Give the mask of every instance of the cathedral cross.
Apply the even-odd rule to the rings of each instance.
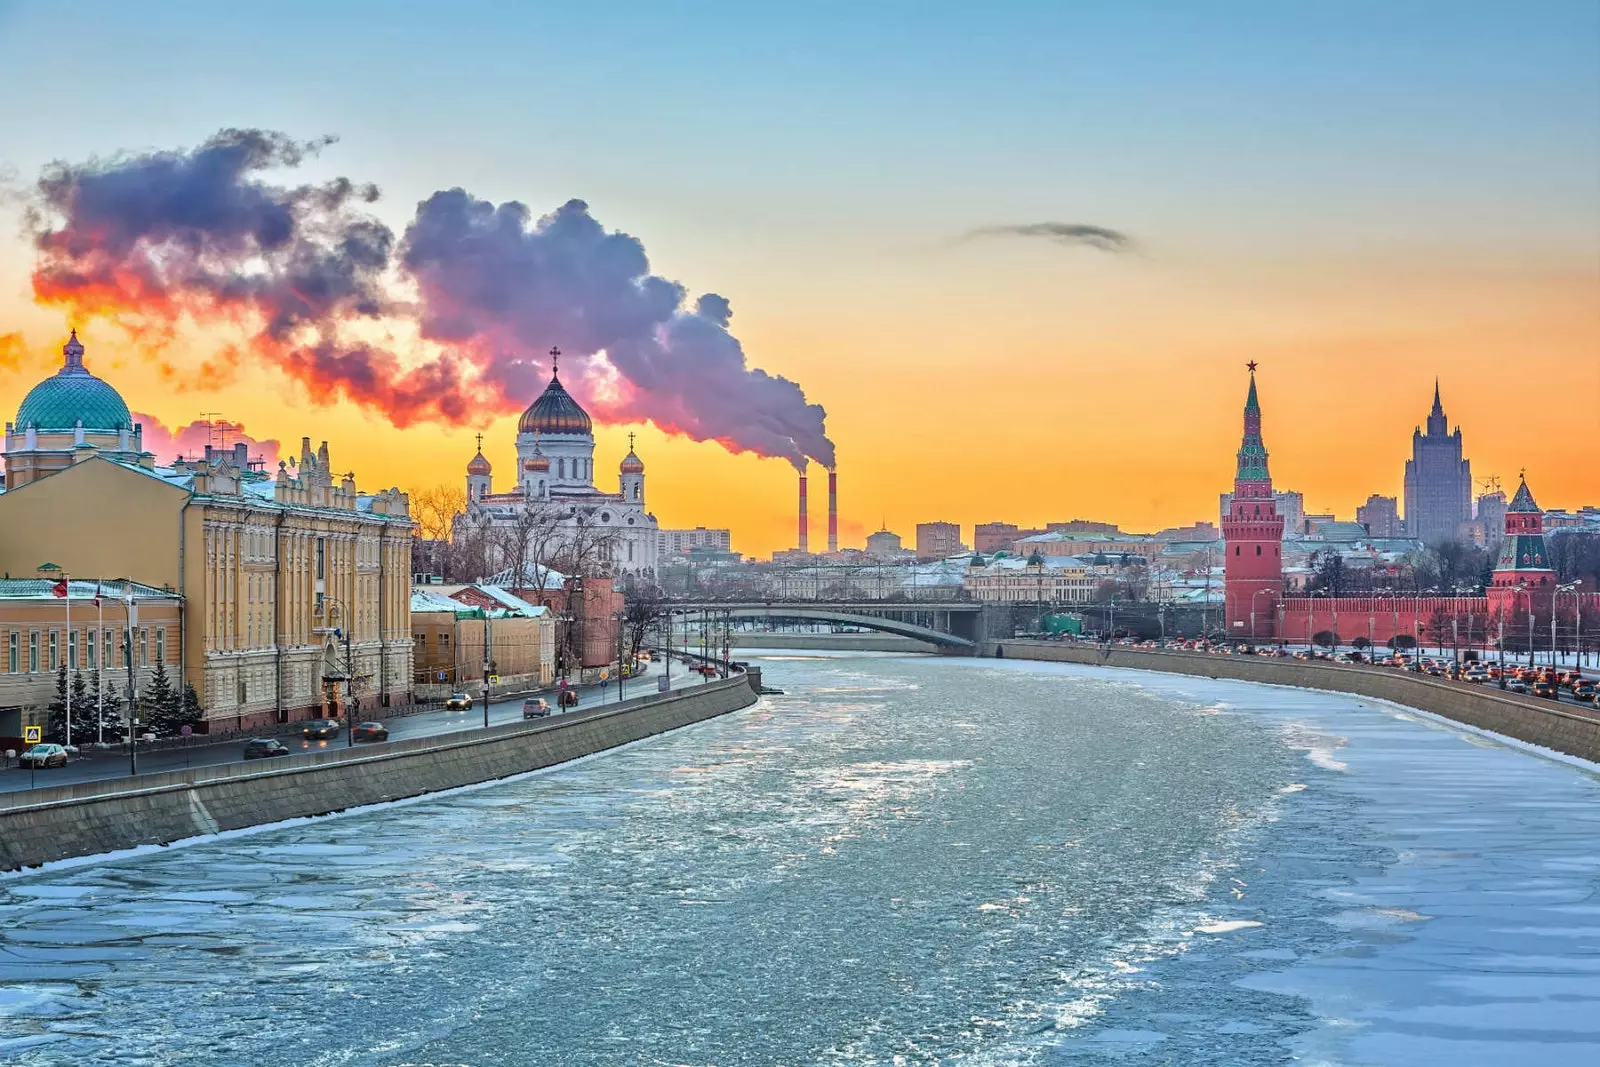
[[[559,367],[559,357],[561,353],[559,347],[553,346],[548,353],[552,359],[552,374],[558,373]]]

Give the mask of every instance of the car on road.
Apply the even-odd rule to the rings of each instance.
[[[271,738],[256,738],[248,741],[244,747],[243,756],[245,760],[283,756],[291,755],[291,751],[278,740]]]
[[[356,742],[380,742],[389,740],[389,733],[386,727],[380,722],[363,722],[355,725],[352,729],[352,740]]]
[[[559,706],[564,707],[569,707],[576,706],[579,701],[577,690],[570,688],[561,690],[558,702]]]
[[[551,709],[547,700],[543,698],[528,698],[523,705],[522,716],[524,720],[548,717],[551,713]]]
[[[1528,692],[1528,686],[1526,682],[1519,678],[1513,678],[1507,682],[1506,688],[1510,692],[1525,694]]]
[[[325,719],[323,720],[311,720],[304,724],[302,734],[307,739],[324,739],[337,737],[341,727],[337,720]]]
[[[1534,696],[1555,700],[1559,698],[1559,690],[1553,681],[1541,679],[1533,683],[1532,692]]]
[[[473,699],[469,694],[462,692],[452,693],[445,702],[445,710],[470,710],[473,706]]]
[[[1596,697],[1597,689],[1593,683],[1585,681],[1576,685],[1573,690],[1573,696],[1575,700],[1586,702],[1596,702]]]
[[[19,758],[19,767],[28,768],[47,769],[51,767],[65,767],[69,759],[69,752],[63,745],[49,743],[36,744],[22,752]]]

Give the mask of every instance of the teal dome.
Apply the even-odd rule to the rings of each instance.
[[[82,364],[83,347],[74,333],[63,350],[65,364],[57,374],[40,382],[27,394],[18,411],[15,425],[19,431],[31,427],[42,430],[72,430],[80,420],[85,430],[109,432],[133,428],[130,412],[120,395],[111,385],[89,373]]]

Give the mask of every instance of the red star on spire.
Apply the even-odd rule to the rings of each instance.
[[[1249,361],[1247,364],[1247,370],[1252,374],[1256,371],[1257,367],[1257,363],[1254,361]]]

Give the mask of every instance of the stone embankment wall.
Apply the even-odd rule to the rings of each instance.
[[[1043,660],[1157,671],[1349,693],[1416,708],[1448,719],[1587,760],[1600,762],[1600,714],[1537,698],[1501,692],[1497,687],[1444,680],[1386,668],[1265,657],[1209,655],[1010,640],[988,643],[983,654],[1019,659]]]
[[[316,815],[498,779],[556,765],[747,707],[757,700],[761,671],[755,670],[664,696],[653,694],[595,710],[497,726],[475,732],[409,739],[378,748],[362,747],[0,794],[0,870],[14,870],[68,857],[99,854],[144,844],[164,844],[209,833]]]

